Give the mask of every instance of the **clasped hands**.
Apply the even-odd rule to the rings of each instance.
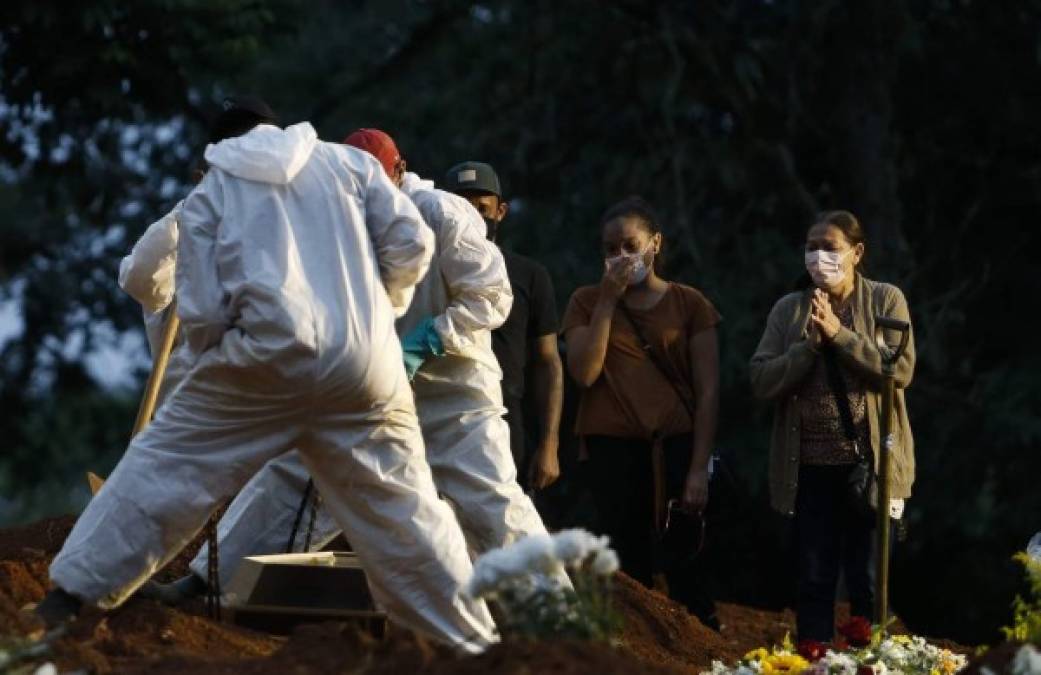
[[[808,339],[813,347],[820,347],[825,341],[830,342],[837,336],[842,326],[840,320],[833,310],[830,299],[827,293],[820,289],[815,289],[811,302],[809,333]]]

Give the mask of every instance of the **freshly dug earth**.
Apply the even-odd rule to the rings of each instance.
[[[1002,675],[1012,672],[1012,666],[1021,648],[1025,646],[1025,642],[1017,641],[1010,641],[998,645],[971,660],[967,666],[959,675],[982,675],[986,673]]]
[[[206,619],[201,603],[177,610],[135,598],[114,613],[85,612],[48,657],[63,671],[80,669],[96,673],[170,673],[267,675],[277,673],[518,673],[696,673],[710,665],[713,659],[732,661],[755,647],[777,643],[795,627],[792,612],[773,612],[725,603],[718,608],[723,630],[716,634],[672,601],[619,573],[615,585],[615,604],[625,623],[616,646],[562,641],[534,643],[516,642],[498,645],[478,657],[464,657],[403,631],[393,631],[384,640],[376,640],[349,625],[333,622],[299,627],[288,639]],[[47,566],[60,547],[75,519],[69,517],[45,520],[26,527],[0,531],[0,636],[26,635],[33,627],[18,610],[42,597],[47,587]],[[159,573],[162,579],[181,576],[200,542],[196,541]]]

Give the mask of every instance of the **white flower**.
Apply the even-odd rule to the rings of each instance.
[[[469,596],[477,598],[489,596],[493,591],[496,584],[497,580],[490,572],[490,568],[486,566],[479,567],[475,566],[471,578],[466,587],[465,591]]]
[[[755,675],[760,672],[759,668],[739,665],[732,669],[720,661],[714,660],[710,671],[701,671],[700,675]]]
[[[1025,644],[1017,653],[1012,665],[1012,671],[1013,675],[1041,675],[1041,653],[1032,644]],[[1041,537],[1041,532],[1036,538]]]
[[[608,548],[608,537],[598,537],[583,529],[577,528],[561,531],[552,537],[557,558],[566,565],[578,564],[593,552]]]
[[[58,675],[58,672],[55,666],[51,663],[46,663],[38,668],[34,671],[33,675]]]
[[[590,568],[594,574],[607,575],[618,569],[618,556],[609,548],[607,536],[596,536],[582,529],[572,529],[554,534],[534,534],[510,546],[489,551],[477,559],[472,577],[466,585],[466,593],[476,598],[485,598],[500,594],[508,588],[515,594],[529,594],[527,586],[523,589],[516,585],[517,580],[524,578],[534,591],[558,594],[571,587],[563,568],[576,567],[591,557]]]
[[[1027,546],[1026,551],[1029,557],[1036,562],[1041,563],[1041,530],[1031,538],[1031,539]]]
[[[553,539],[549,534],[527,536],[508,548],[518,557],[518,562],[526,571],[537,571],[549,574],[563,573],[562,565],[555,552],[555,545]]]
[[[593,573],[603,576],[607,576],[612,574],[618,570],[620,566],[619,559],[615,551],[609,548],[604,548],[595,553],[591,567]]]
[[[897,667],[905,663],[909,658],[911,654],[909,650],[903,645],[891,639],[887,639],[879,646],[879,655],[881,659],[891,667]]]
[[[467,592],[474,597],[483,597],[490,592],[494,591],[498,586],[509,580],[528,572],[526,565],[527,561],[515,553],[512,547],[491,550],[479,557],[474,566],[473,575],[468,585]]]
[[[858,664],[852,656],[846,653],[841,653],[828,650],[825,656],[821,661],[826,664],[827,672],[845,675],[856,675]]]

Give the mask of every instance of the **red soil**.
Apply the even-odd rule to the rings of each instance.
[[[201,605],[182,610],[166,608],[149,601],[134,599],[109,615],[87,610],[58,643],[49,658],[63,670],[80,668],[93,673],[170,673],[267,675],[277,673],[517,673],[698,673],[716,659],[732,661],[754,647],[776,643],[794,628],[794,615],[725,604],[718,607],[723,633],[712,632],[673,601],[619,574],[615,586],[616,607],[625,621],[616,646],[562,641],[537,643],[515,642],[497,645],[479,657],[464,657],[403,631],[394,631],[384,640],[376,640],[346,624],[328,623],[300,627],[287,639],[215,622],[201,615]],[[33,626],[18,610],[42,597],[47,587],[47,566],[72,525],[73,518],[48,519],[27,527],[0,531],[0,637],[27,634]],[[171,578],[183,574],[198,541],[167,566],[160,576]]]

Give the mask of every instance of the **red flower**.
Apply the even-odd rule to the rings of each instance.
[[[833,640],[833,645],[836,651],[842,652],[848,650],[850,646],[848,640],[840,635]]]
[[[869,645],[872,637],[872,627],[869,621],[865,618],[861,616],[854,616],[845,624],[839,627],[839,633],[847,639],[852,646],[859,647]]]
[[[860,665],[857,669],[857,675],[875,675],[875,669],[871,666],[864,665]]]
[[[812,662],[818,661],[826,655],[827,646],[819,642],[811,640],[804,640],[799,642],[797,649],[798,653],[804,658]]]

